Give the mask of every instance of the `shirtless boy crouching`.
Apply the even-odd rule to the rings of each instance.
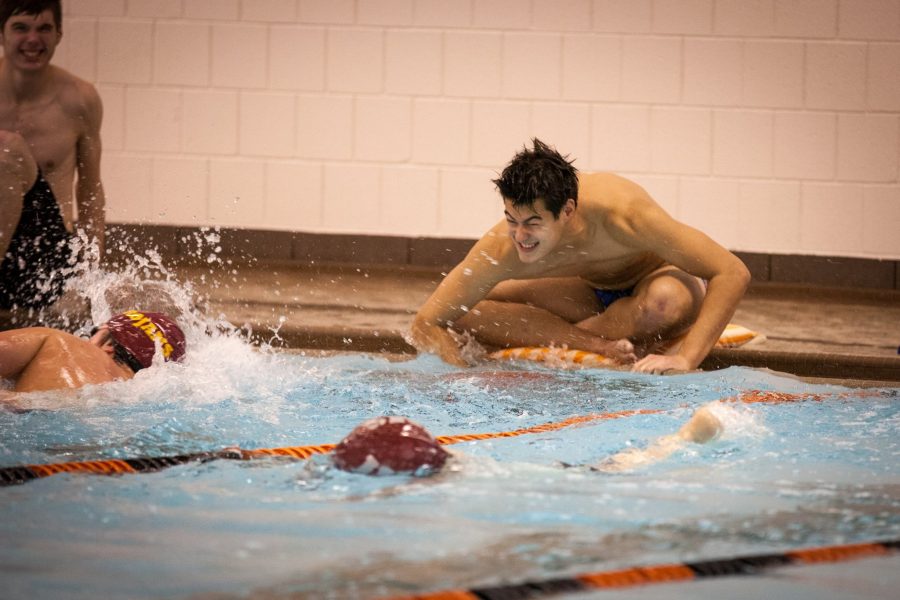
[[[506,217],[483,236],[418,311],[410,333],[418,350],[435,353],[451,364],[467,365],[454,333],[468,332],[481,344],[496,347],[563,345],[612,357],[622,363],[632,363],[635,371],[659,373],[695,369],[715,345],[750,282],[749,272],[738,258],[699,231],[672,219],[638,184],[610,173],[580,173],[555,150],[535,138],[533,147],[517,154],[495,182],[503,199]]]
[[[185,336],[180,327],[170,318],[160,313],[132,310],[116,316],[97,328],[89,341],[59,330],[41,327],[27,328],[0,332],[0,378],[14,381],[13,392],[30,392],[82,387],[86,385],[131,379],[137,371],[150,367],[158,348],[165,361],[180,361],[185,353]],[[8,399],[0,395],[0,401]]]

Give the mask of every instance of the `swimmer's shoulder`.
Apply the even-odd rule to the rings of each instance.
[[[0,342],[4,342],[7,344],[21,344],[33,341],[42,341],[49,338],[54,338],[67,336],[71,335],[56,329],[40,326],[36,326],[7,330],[0,333]]]

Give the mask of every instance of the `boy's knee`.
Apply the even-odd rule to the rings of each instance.
[[[22,195],[29,189],[37,177],[38,168],[27,142],[21,135],[15,132],[0,129],[0,178],[4,183],[4,190],[16,184],[21,188]]]
[[[684,284],[676,279],[668,277],[660,277],[652,282],[645,291],[639,304],[640,318],[646,326],[659,330],[664,330],[693,323],[699,311],[699,303],[695,301],[693,294]]]

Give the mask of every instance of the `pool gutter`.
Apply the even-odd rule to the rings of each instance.
[[[714,349],[699,367],[704,370],[715,370],[736,366],[769,369],[802,377],[841,380],[864,380],[900,386],[900,357],[882,357],[816,352],[795,352],[739,348],[735,349]],[[415,355],[417,351],[404,339],[402,332],[387,330],[367,330],[329,326],[315,326],[293,327],[286,326],[279,331],[279,339],[273,345],[284,348],[367,352]]]

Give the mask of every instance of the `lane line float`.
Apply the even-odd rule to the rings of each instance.
[[[779,567],[829,563],[889,555],[900,550],[900,540],[887,540],[854,544],[801,549],[779,553],[751,555],[686,563],[677,563],[635,567],[624,569],[580,574],[572,577],[532,581],[515,584],[491,587],[445,590],[413,595],[391,596],[381,600],[503,600],[533,598],[606,589],[624,588],[645,585],[691,581],[716,577],[764,574],[767,570]]]
[[[304,460],[316,455],[328,454],[334,450],[337,444],[318,444],[304,446],[250,449],[230,447],[219,450],[167,456],[66,462],[46,464],[13,466],[0,468],[0,487],[19,484],[62,473],[75,473],[101,475],[118,475],[154,472],[174,466],[195,462],[202,463],[214,460],[249,460],[270,457],[281,457]],[[562,420],[508,431],[434,436],[441,445],[450,445],[466,442],[515,437],[554,431],[590,422],[664,413],[672,409],[631,409],[619,411],[575,416]],[[873,397],[871,391],[863,390],[830,394],[795,393],[755,390],[748,390],[737,396],[723,398],[719,402],[754,404],[780,404],[812,401],[819,402],[829,399],[845,399],[865,397]]]

